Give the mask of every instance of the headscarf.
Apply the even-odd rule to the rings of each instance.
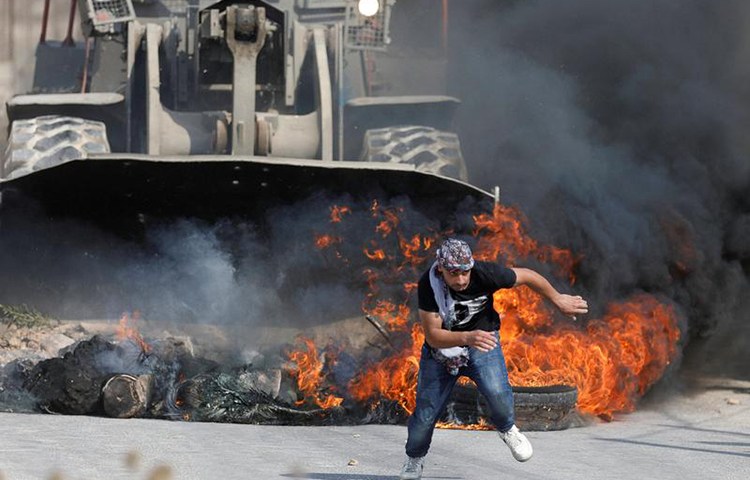
[[[470,247],[465,241],[449,238],[443,242],[436,252],[438,265],[444,270],[458,270],[469,271],[474,265],[474,261]]]

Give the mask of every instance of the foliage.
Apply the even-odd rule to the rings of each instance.
[[[49,327],[52,323],[52,319],[44,315],[33,308],[25,305],[16,305],[16,306],[0,304],[0,323],[9,326],[15,326],[19,328]]]

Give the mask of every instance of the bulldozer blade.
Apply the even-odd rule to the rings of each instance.
[[[192,218],[211,219],[238,216],[259,217],[269,208],[281,205],[290,205],[315,195],[347,195],[356,200],[384,199],[407,195],[414,206],[430,215],[450,215],[460,203],[468,198],[481,202],[493,202],[491,194],[467,183],[443,176],[418,171],[410,165],[369,162],[331,161],[230,156],[152,157],[144,155],[105,154],[73,161],[0,182],[3,210],[22,207],[30,198],[41,204],[49,218],[72,217],[89,219],[117,230],[148,219]]]

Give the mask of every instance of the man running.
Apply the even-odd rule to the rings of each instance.
[[[447,239],[438,248],[436,261],[422,276],[418,284],[419,317],[424,330],[425,342],[422,348],[416,395],[416,407],[408,422],[407,458],[400,474],[402,480],[421,478],[425,456],[429,449],[435,425],[443,411],[458,377],[464,375],[472,379],[489,406],[491,420],[516,460],[523,462],[531,458],[533,450],[529,441],[515,425],[513,396],[499,339],[500,317],[493,307],[493,293],[499,289],[525,285],[547,298],[564,314],[570,316],[587,313],[587,302],[581,297],[559,293],[541,274],[526,268],[510,268],[489,262],[475,261],[468,243],[455,239]]]

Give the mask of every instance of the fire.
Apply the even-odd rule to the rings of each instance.
[[[636,401],[664,372],[667,367],[676,357],[680,331],[676,314],[672,308],[645,294],[636,295],[627,301],[610,304],[604,318],[591,320],[584,326],[567,319],[556,319],[556,314],[538,295],[526,288],[499,290],[494,296],[494,307],[501,315],[501,341],[506,359],[511,384],[529,386],[568,384],[578,387],[578,407],[580,411],[608,418],[615,412],[628,412],[634,410]],[[477,216],[475,234],[481,235],[477,245],[477,257],[492,259],[501,254],[512,262],[516,259],[533,256],[542,261],[557,265],[559,273],[574,283],[573,267],[580,260],[564,249],[539,245],[527,236],[523,228],[524,220],[516,210],[498,205],[491,216]]]
[[[410,414],[413,412],[416,401],[416,383],[419,367],[420,350],[424,340],[424,336],[420,327],[415,323],[411,330],[411,341],[402,350],[374,365],[366,372],[351,381],[349,387],[349,392],[354,399],[362,403],[375,399],[383,399],[396,402],[403,410]]]
[[[410,318],[411,311],[407,305],[403,304],[398,305],[386,300],[378,300],[374,308],[367,310],[368,314],[384,321],[390,330],[406,330],[407,325]]]
[[[610,303],[603,318],[576,322],[562,316],[543,298],[528,288],[499,290],[494,296],[494,307],[501,315],[501,341],[508,366],[511,384],[525,386],[568,384],[578,387],[578,410],[608,419],[615,413],[633,411],[637,401],[664,373],[677,356],[680,333],[678,317],[673,308],[642,292],[625,300]],[[369,209],[374,224],[373,239],[362,248],[362,255],[376,266],[363,269],[362,274],[368,289],[362,307],[364,312],[382,320],[392,332],[402,332],[409,335],[389,356],[369,366],[348,384],[348,395],[355,401],[373,407],[383,401],[395,402],[408,414],[414,410],[420,352],[424,339],[420,325],[415,321],[409,304],[413,304],[417,278],[430,263],[436,235],[405,235],[401,231],[403,209],[384,208],[374,201]],[[474,215],[475,255],[479,260],[504,261],[512,265],[532,259],[551,265],[557,275],[575,284],[575,266],[584,259],[565,249],[539,244],[525,232],[525,219],[515,208],[497,205],[491,214]],[[325,381],[314,344],[307,340],[307,352],[294,352],[290,358],[298,365],[297,376],[301,391],[319,405],[340,405],[342,399],[331,395],[321,396],[319,390]],[[400,281],[400,293],[393,293],[388,287]],[[341,214],[331,215],[331,221],[342,222]],[[486,428],[480,424],[462,428]]]
[[[404,238],[399,238],[399,244],[401,252],[404,258],[404,263],[414,267],[424,264],[427,258],[427,254],[431,248],[434,240],[429,237],[424,237],[417,234],[408,240]]]
[[[316,249],[321,250],[329,249],[333,251],[333,256],[347,264],[347,261],[338,249],[338,246],[343,243],[343,238],[340,236],[326,233],[324,234],[315,235],[314,240],[314,245]],[[342,222],[345,215],[351,214],[351,208],[347,206],[334,205],[330,208],[329,223],[334,224],[339,224]]]
[[[316,237],[314,242],[317,249],[322,249],[329,248],[336,244],[340,244],[342,242],[342,238],[330,235],[320,235]]]
[[[323,373],[324,366],[324,362],[321,358],[314,343],[311,339],[301,339],[306,346],[306,350],[298,350],[290,353],[289,358],[297,366],[289,369],[289,373],[296,378],[298,388],[303,395],[303,399],[297,402],[298,405],[304,404],[308,400],[320,407],[325,409],[340,406],[344,399],[330,394],[323,394],[321,391],[326,379]]]
[[[372,252],[366,249],[364,251],[365,256],[371,260],[376,261],[382,261],[387,259],[385,252],[381,249],[377,249],[373,251]]]
[[[534,257],[544,263],[551,263],[557,266],[559,274],[567,276],[572,284],[576,281],[573,272],[575,265],[582,259],[573,256],[570,251],[549,246],[539,246],[537,242],[527,235],[523,226],[527,221],[520,212],[513,208],[498,204],[494,207],[492,215],[484,214],[474,216],[475,226],[473,233],[478,239],[474,257],[481,260],[494,261],[499,258],[504,258],[511,264],[520,259]]]
[[[508,367],[510,382],[515,385],[536,386],[559,384],[575,385],[578,389],[578,410],[609,419],[614,412],[628,412],[634,410],[636,401],[664,372],[676,355],[679,335],[675,313],[671,307],[661,304],[652,296],[640,294],[626,302],[611,304],[603,319],[592,320],[584,327],[570,323],[557,325],[524,326],[521,319],[512,312],[504,317],[501,329],[501,340]],[[501,295],[495,294],[495,301],[503,303]]]
[[[446,422],[437,422],[436,427],[439,428],[453,429],[470,430],[489,430],[494,428],[489,421],[483,418],[480,418],[478,424],[458,424]]]
[[[151,349],[149,345],[145,341],[135,326],[140,316],[139,312],[135,312],[132,317],[127,313],[123,313],[120,318],[118,326],[116,330],[116,338],[121,341],[126,340],[132,341],[135,345],[139,346],[144,353],[148,353]]]
[[[416,289],[416,283],[401,280],[404,274],[416,276],[418,267],[422,265],[434,241],[432,237],[418,234],[406,238],[396,228],[400,221],[398,214],[403,212],[403,209],[384,209],[375,200],[370,206],[370,215],[375,221],[373,234],[381,238],[371,240],[368,245],[362,248],[363,255],[371,261],[386,264],[379,269],[367,268],[362,271],[368,287],[362,307],[364,313],[380,319],[393,331],[406,331],[410,318],[411,310],[408,305],[411,300],[410,292]],[[400,299],[383,299],[383,283],[397,283],[401,292]],[[395,242],[399,249],[394,255],[386,253],[388,248],[380,245],[378,241],[393,245],[389,237],[395,237]],[[392,279],[399,279],[398,283]]]
[[[382,217],[375,230],[384,238],[391,234],[400,222],[399,214],[403,213],[403,208],[384,209],[380,207],[379,202],[373,201],[370,209],[372,217]]]
[[[398,228],[403,208],[383,208],[376,200],[370,204],[369,215],[373,222],[373,239],[361,249],[363,257],[374,263],[378,264],[378,268],[364,268],[361,273],[368,289],[362,304],[362,311],[380,320],[393,332],[408,332],[411,317],[410,294],[416,290],[416,282],[405,282],[400,278],[406,275],[412,278],[418,274],[418,270],[431,253],[435,237],[422,234],[402,235]],[[410,413],[415,402],[416,384],[421,346],[424,338],[420,327],[414,323],[411,327],[411,341],[406,343],[400,352],[371,367],[366,374],[357,377],[349,384],[349,394],[355,401],[364,402],[377,398],[393,401]],[[314,360],[316,347],[309,339],[306,343],[307,351],[291,352],[289,359],[297,365],[295,373],[300,390],[305,393],[305,398],[316,398],[316,390],[323,381],[319,373],[323,366]],[[393,283],[392,279],[398,279],[401,299],[384,298],[384,283]],[[352,213],[348,207],[335,206],[331,211]],[[399,250],[396,254],[386,253],[393,244],[393,238]],[[328,246],[316,241],[323,248]],[[337,222],[342,219],[336,214]]]
[[[346,206],[339,206],[335,205],[331,207],[330,222],[333,223],[340,223],[342,220],[344,215],[351,213],[351,209]]]

